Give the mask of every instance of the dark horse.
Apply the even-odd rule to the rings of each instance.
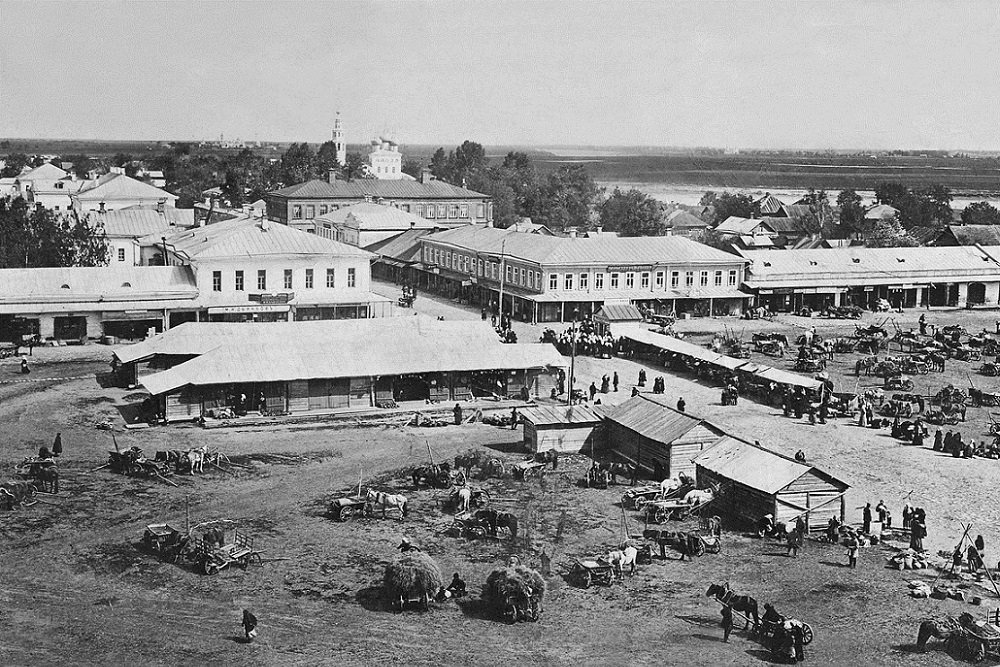
[[[491,509],[481,509],[474,514],[476,519],[487,523],[493,536],[497,536],[497,529],[504,527],[508,528],[513,538],[517,538],[518,526],[518,519],[514,514],[507,512],[501,512]]]
[[[748,628],[750,616],[753,618],[754,628],[758,627],[760,623],[757,601],[752,597],[745,595],[736,595],[729,589],[728,584],[719,585],[712,583],[705,594],[709,597],[714,597],[720,602],[729,606],[735,611],[742,613],[747,619],[744,629]]]

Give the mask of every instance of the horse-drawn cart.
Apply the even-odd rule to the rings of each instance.
[[[373,511],[371,503],[367,497],[358,495],[335,498],[330,504],[329,513],[332,518],[341,522],[345,522],[349,521],[356,516],[371,516]]]
[[[207,575],[215,574],[222,570],[234,565],[246,570],[251,563],[262,564],[261,553],[254,548],[254,538],[233,528],[231,540],[228,531],[224,531],[226,535],[221,544],[217,542],[210,542],[204,539],[196,545],[196,565]]]
[[[109,451],[108,467],[114,472],[133,476],[152,477],[166,477],[174,473],[173,467],[167,461],[156,461],[145,457],[141,449],[136,446],[124,451]]]
[[[645,515],[646,523],[665,523],[671,520],[682,520],[686,518],[696,506],[679,500],[656,500],[645,503],[642,509]]]
[[[147,525],[143,535],[142,541],[147,550],[165,557],[175,558],[179,549],[187,539],[184,534],[165,523]]]
[[[14,343],[0,342],[0,359],[9,358],[17,355],[18,350],[18,346]]]
[[[572,567],[568,574],[568,583],[584,588],[589,588],[592,584],[611,585],[614,571],[611,563],[599,558],[594,560],[588,559],[574,559]]]
[[[661,484],[651,484],[627,489],[623,494],[621,498],[621,506],[626,509],[639,510],[650,501],[658,500],[662,498],[663,490]]]

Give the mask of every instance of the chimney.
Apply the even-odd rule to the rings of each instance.
[[[165,209],[165,204],[166,200],[164,199],[159,199],[157,202],[156,207],[156,211],[161,214],[163,214]]]
[[[242,208],[242,212],[244,216],[251,217],[252,209],[250,205],[245,204]]]
[[[332,168],[328,170],[328,182],[332,184],[337,181],[337,171]]]
[[[267,231],[269,227],[268,225],[268,221],[266,217],[261,217],[259,225],[262,231]]]
[[[106,212],[105,203],[103,201],[99,203],[99,211],[100,213],[104,213]]]
[[[595,229],[596,234],[600,235],[603,231],[603,227],[601,226],[597,226]]]
[[[569,238],[573,239],[577,238],[577,231],[576,229],[572,229],[568,231],[569,237]]]
[[[422,169],[419,176],[419,182],[423,184],[423,183],[427,183],[435,179],[429,169]]]

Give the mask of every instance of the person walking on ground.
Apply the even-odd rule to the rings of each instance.
[[[605,394],[609,393],[610,378],[607,374],[603,374],[601,381],[601,390],[600,388],[601,393]]]
[[[252,642],[257,635],[257,631],[258,619],[249,610],[243,609],[242,624],[244,629],[246,642]]]
[[[619,379],[617,371],[616,370],[613,374],[612,383],[613,387],[613,391],[616,392],[618,391],[619,383]]]
[[[680,397],[677,402],[676,406],[678,411],[683,412],[685,412],[685,408],[686,404],[683,397]]]
[[[462,409],[460,404],[456,403],[454,409],[453,407],[454,423],[456,425],[462,425]]]
[[[723,642],[728,642],[733,626],[732,608],[728,605],[723,605],[721,611],[721,624],[724,634]]]
[[[787,556],[792,557],[797,557],[801,538],[801,535],[797,528],[787,533],[786,539],[787,549]]]
[[[638,386],[644,387],[647,379],[646,372],[644,369],[640,369],[638,376]]]
[[[63,451],[63,447],[61,437],[61,432],[55,436],[52,448],[52,452],[55,457],[57,457],[61,455]]]
[[[852,530],[848,535],[846,542],[847,549],[848,565],[850,569],[856,569],[858,555],[859,545],[857,537]]]

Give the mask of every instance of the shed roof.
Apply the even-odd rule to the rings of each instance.
[[[649,439],[662,443],[669,444],[702,423],[702,419],[678,411],[660,400],[658,396],[646,395],[638,395],[627,400],[616,407],[603,410],[606,418]]]
[[[668,226],[677,229],[702,229],[708,227],[708,223],[687,211],[679,209],[667,214],[666,219]]]
[[[843,492],[849,485],[809,465],[764,448],[746,442],[733,437],[727,436],[711,447],[705,450],[694,459],[695,464],[720,476],[768,494],[776,494],[807,473],[814,471]]]
[[[391,237],[366,246],[365,249],[381,257],[407,262],[420,261],[421,252],[420,239],[434,231],[430,229],[411,229]]]
[[[760,219],[771,229],[776,233],[785,235],[792,234],[801,234],[805,233],[803,226],[799,218],[793,217],[764,217]]]
[[[75,196],[78,200],[91,201],[128,199],[148,199],[152,200],[163,199],[170,201],[176,200],[177,196],[166,191],[125,175],[117,173],[111,173],[100,177],[77,192]]]
[[[761,219],[749,218],[743,218],[735,216],[731,216],[716,226],[715,231],[722,233],[736,235],[752,235],[769,234],[773,235],[774,231],[767,222]]]
[[[899,214],[899,210],[889,205],[883,204],[878,204],[867,210],[864,216],[866,220],[880,220],[887,217],[893,217]]]
[[[643,317],[637,307],[630,303],[606,303],[594,316],[594,320],[598,319],[609,322],[621,322],[642,321]]]
[[[91,226],[101,222],[108,237],[120,237],[139,238],[152,234],[160,234],[164,232],[174,232],[178,223],[174,221],[180,217],[172,215],[173,207],[165,207],[162,213],[151,207],[143,207],[137,206],[102,212],[92,211],[87,216]]]
[[[144,342],[138,358],[129,348],[116,350],[121,360],[147,357],[153,354],[199,354],[195,358],[165,371],[143,378],[143,384],[152,394],[160,394],[188,385],[200,386],[231,383],[287,381],[309,379],[359,377],[452,371],[507,370],[567,366],[565,359],[549,344],[502,344],[490,324],[478,321],[439,321],[415,315],[410,317],[255,324],[233,323],[213,323],[210,329],[203,323],[187,323]],[[198,338],[212,338],[216,343],[208,349],[209,344]]]
[[[413,228],[432,228],[436,225],[435,221],[411,214],[395,207],[377,203],[361,202],[328,213],[314,219],[319,223],[327,222],[333,224],[347,225],[355,227],[360,231],[405,230]]]
[[[445,243],[474,252],[500,255],[501,251],[507,256],[547,265],[582,264],[634,265],[639,264],[737,264],[741,261],[735,256],[681,236],[572,238],[531,234],[478,225],[467,225],[433,234],[425,240]]]
[[[523,418],[535,425],[578,424],[598,424],[602,419],[592,410],[582,405],[564,406],[554,406],[542,405],[523,409],[519,412]]]
[[[46,180],[59,180],[70,176],[68,172],[53,164],[47,162],[17,176],[17,179],[21,181]]]
[[[778,214],[785,205],[782,201],[769,193],[764,193],[766,194],[755,202],[762,216]]]
[[[955,238],[959,245],[1000,245],[1000,225],[951,225],[946,228]]]
[[[0,304],[18,304],[22,309],[26,305],[61,303],[89,304],[94,308],[107,301],[146,301],[160,299],[194,299],[199,293],[190,267],[168,266],[136,266],[113,264],[105,267],[85,267],[0,269]]]

